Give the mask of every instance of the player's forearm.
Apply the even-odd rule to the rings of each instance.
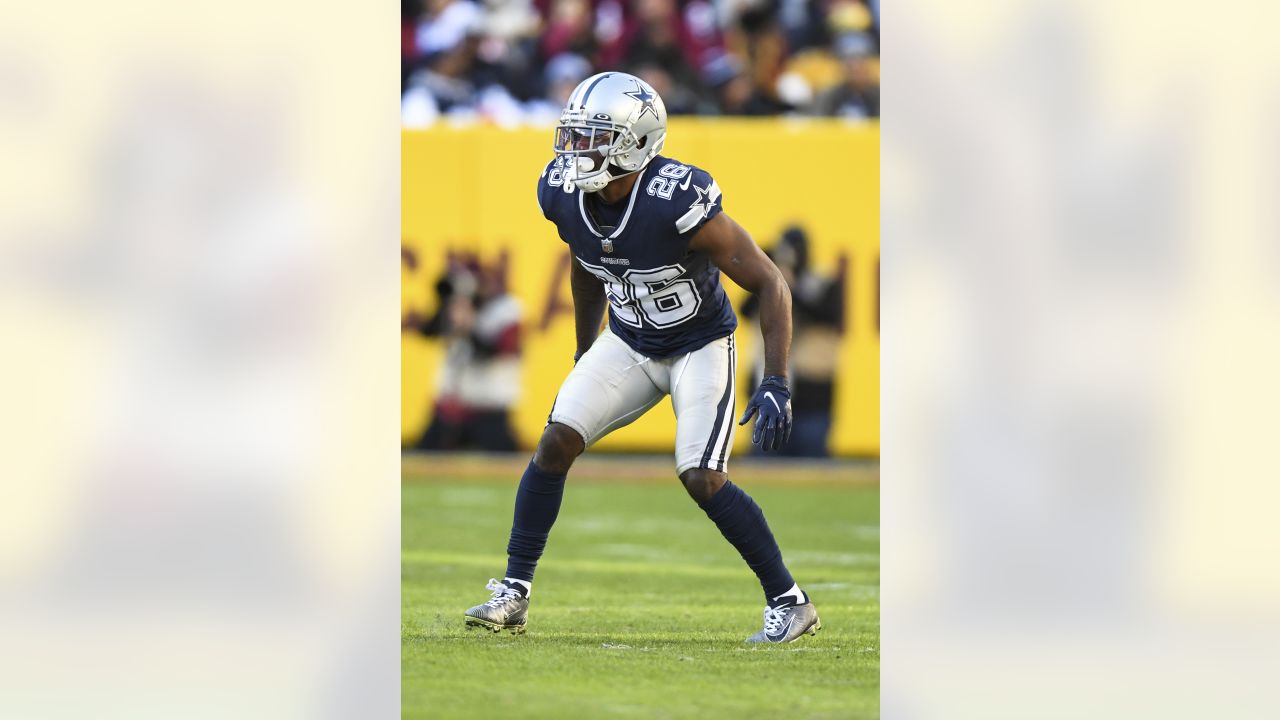
[[[759,289],[758,294],[760,298],[760,323],[764,346],[765,375],[787,376],[789,362],[789,352],[792,335],[791,293],[780,273],[776,278]]]
[[[599,334],[605,308],[605,303],[601,294],[600,300],[584,304],[575,300],[575,315],[577,346],[578,352],[584,352],[590,348]]]
[[[583,278],[575,274],[571,281],[572,293],[574,301],[577,353],[585,352],[593,343],[599,333],[607,301],[602,287],[599,281],[591,276]]]

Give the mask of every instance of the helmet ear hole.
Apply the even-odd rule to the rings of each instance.
[[[642,149],[646,147],[649,137],[648,135],[644,135],[639,141],[635,147]]]

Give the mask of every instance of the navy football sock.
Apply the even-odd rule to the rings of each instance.
[[[717,526],[725,538],[735,547],[760,580],[768,604],[773,604],[772,599],[790,591],[796,584],[783,562],[781,552],[769,528],[762,511],[752,498],[727,479],[723,486],[706,502],[699,505]]]
[[[513,523],[508,548],[509,557],[505,577],[532,582],[536,565],[543,551],[550,531],[557,517],[563,494],[565,475],[548,473],[541,470],[531,461],[521,479],[516,497]]]

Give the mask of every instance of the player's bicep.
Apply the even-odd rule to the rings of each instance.
[[[700,228],[692,240],[689,247],[705,254],[732,280],[743,289],[754,292],[779,273],[777,268],[742,227],[725,213],[719,213]]]

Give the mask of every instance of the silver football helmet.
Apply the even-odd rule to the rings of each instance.
[[[662,100],[649,84],[632,75],[618,72],[604,72],[585,79],[571,94],[557,126],[554,145],[556,155],[565,156],[563,189],[568,192],[580,189],[586,192],[597,192],[613,180],[643,169],[661,150],[665,141],[667,114]]]

